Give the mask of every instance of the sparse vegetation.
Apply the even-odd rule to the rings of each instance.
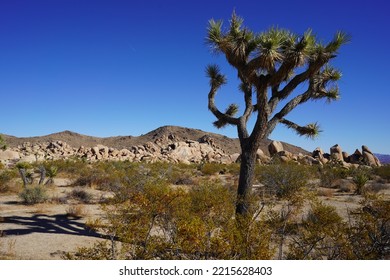
[[[21,199],[22,199],[24,203],[30,205],[45,202],[48,198],[45,188],[40,185],[35,185],[37,186],[31,186],[25,187],[19,195]]]
[[[349,173],[349,171],[339,165],[329,164],[331,165],[326,165],[320,168],[318,172],[320,181],[322,187],[329,188],[332,186],[332,183],[339,179],[343,179],[347,177]]]
[[[381,178],[387,181],[390,181],[390,165],[388,164],[389,165],[384,165],[380,167],[378,167],[374,169],[374,174],[378,175]]]
[[[320,169],[302,165],[277,163],[256,166],[256,176],[260,189],[252,194],[248,216],[235,215],[236,184],[238,165],[213,164],[201,165],[189,164],[112,162],[76,163],[81,169],[73,170],[70,162],[56,161],[38,163],[0,171],[0,178],[5,185],[16,180],[21,185],[17,175],[20,167],[35,171],[35,177],[39,177],[38,166],[45,166],[48,181],[51,167],[64,177],[71,177],[75,184],[67,187],[69,191],[53,195],[51,203],[67,203],[65,211],[69,219],[89,218],[89,204],[94,201],[92,193],[111,194],[103,200],[96,199],[104,208],[105,218],[88,223],[88,227],[107,236],[108,240],[63,256],[68,259],[380,259],[389,258],[387,246],[388,210],[387,199],[372,195],[380,189],[374,183],[380,181],[376,168],[371,175],[369,169],[356,169],[348,170],[335,166]],[[349,210],[348,219],[342,217],[335,208],[330,205],[339,192],[335,189],[320,187],[325,172],[331,182],[341,178],[352,185],[362,183],[364,191],[359,194],[347,193],[345,202],[355,204],[363,199],[361,206]],[[51,186],[28,184],[19,195],[25,204],[44,203],[48,199],[47,190],[55,188]],[[43,214],[53,204],[41,204],[32,213]],[[82,186],[77,186],[81,177],[87,182]],[[381,181],[381,190],[386,192],[386,184]]]
[[[77,200],[84,203],[91,203],[93,197],[92,196],[89,192],[84,189],[80,187],[76,187],[78,188],[74,188],[69,195],[69,197]]]
[[[87,213],[85,207],[82,205],[70,205],[66,210],[66,214],[70,217],[76,218],[80,218],[86,215]]]
[[[11,169],[3,169],[5,170],[0,170],[0,193],[3,193],[9,191],[10,187],[9,184],[13,178],[14,179],[18,177],[16,176],[18,176],[16,171]]]
[[[359,195],[364,194],[365,190],[365,186],[369,179],[369,171],[361,168],[354,170],[353,175],[353,181],[356,186],[356,188],[355,193]]]

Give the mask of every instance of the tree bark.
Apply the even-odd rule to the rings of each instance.
[[[26,187],[28,183],[27,177],[26,174],[26,170],[23,168],[19,168],[19,173],[21,177],[23,182],[23,186]]]
[[[40,179],[38,184],[40,185],[43,184],[44,181],[46,177],[46,170],[44,166],[40,166],[39,169],[40,175]]]
[[[239,180],[237,193],[236,210],[236,214],[243,215],[247,215],[250,205],[250,195],[255,173],[256,157],[256,149],[252,143],[241,143],[241,150],[242,148]]]

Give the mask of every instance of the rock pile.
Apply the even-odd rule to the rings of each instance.
[[[349,168],[353,166],[356,167],[360,165],[375,167],[381,166],[379,159],[375,156],[367,146],[363,145],[362,147],[362,151],[356,150],[351,156],[346,152],[337,144],[330,148],[330,153],[324,153],[322,149],[318,147],[313,151],[311,155],[293,154],[284,150],[282,143],[273,140],[268,147],[269,152],[271,157],[266,157],[261,150],[257,152],[258,158],[258,162],[267,163],[274,159],[278,159],[282,162],[295,162],[308,165],[324,165],[328,163],[337,163],[344,167]]]
[[[133,162],[148,162],[197,163],[205,162],[228,163],[238,162],[240,159],[240,154],[227,152],[216,145],[212,137],[206,135],[202,137],[197,141],[190,140],[182,141],[178,141],[173,135],[167,135],[141,145],[120,149],[113,148],[98,144],[93,147],[86,147],[82,146],[78,148],[72,147],[63,141],[54,141],[34,144],[27,142],[14,148],[3,151],[0,151],[0,162],[6,165],[11,165],[19,161],[28,162],[47,160],[67,159],[72,157],[84,159],[91,162],[100,160],[107,161],[123,161],[127,160]],[[362,146],[362,151],[357,150],[351,156],[344,152],[339,145],[335,145],[330,148],[330,153],[324,153],[322,149],[318,148],[313,151],[311,155],[299,153],[295,154],[285,150],[282,143],[277,141],[272,141],[268,147],[269,156],[264,153],[260,148],[257,152],[257,161],[262,164],[267,164],[276,159],[282,162],[296,162],[300,164],[315,165],[313,164],[322,165],[332,162],[337,162],[348,168],[355,165],[381,166],[378,157],[377,159],[367,146]]]
[[[238,152],[234,154],[229,154],[214,144],[212,138],[208,137],[204,137],[197,141],[188,140],[175,142],[174,137],[166,137],[166,139],[157,139],[153,142],[148,142],[142,145],[133,146],[128,149],[116,149],[99,144],[93,147],[83,147],[75,148],[62,141],[56,141],[34,144],[27,142],[15,148],[4,151],[0,151],[0,162],[7,165],[19,161],[28,162],[32,162],[44,160],[50,160],[65,159],[75,157],[84,159],[88,161],[109,160],[117,161],[148,162],[153,162],[192,163],[208,162],[227,163],[235,162],[239,156]]]
[[[330,148],[330,154],[324,153],[322,151],[319,147],[313,153],[313,157],[318,159],[323,165],[331,161],[338,162],[347,168],[353,166],[365,165],[375,167],[381,166],[379,159],[375,156],[367,146],[363,145],[362,147],[362,151],[356,150],[351,156],[347,152],[343,152],[340,146],[337,144]]]

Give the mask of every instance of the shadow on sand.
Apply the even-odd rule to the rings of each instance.
[[[81,222],[74,219],[69,219],[68,215],[51,215],[37,214],[31,217],[14,216],[4,217],[4,221],[1,223],[19,225],[23,228],[17,229],[5,229],[2,231],[5,236],[21,235],[25,235],[33,233],[69,234],[72,235],[93,237],[102,238],[108,238],[107,236],[100,234],[93,230],[86,227],[84,223]]]

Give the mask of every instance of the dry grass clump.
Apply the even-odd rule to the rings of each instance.
[[[77,187],[72,190],[69,195],[69,198],[72,198],[84,203],[92,203],[90,202],[94,199],[93,198],[92,194],[91,194],[84,189],[79,187]]]
[[[66,213],[68,217],[79,218],[81,218],[87,215],[88,213],[88,212],[83,205],[71,205],[66,209]]]

